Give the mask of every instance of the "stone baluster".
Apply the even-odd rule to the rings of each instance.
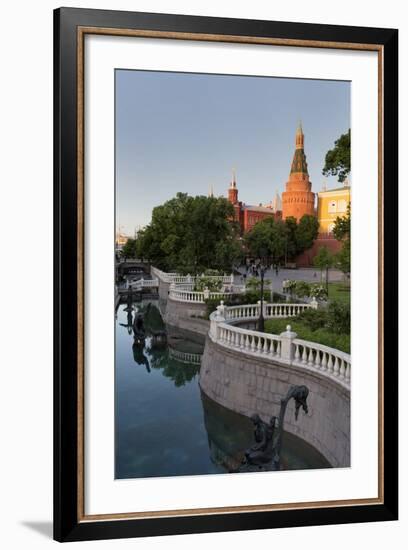
[[[268,345],[270,342],[268,338],[266,337],[264,337],[263,353],[267,354],[268,352]]]
[[[327,353],[323,351],[322,354],[321,369],[322,371],[326,371],[327,369]]]
[[[333,373],[335,376],[339,376],[340,367],[339,366],[339,359],[337,356],[334,358],[334,362]]]
[[[327,370],[331,375],[333,371],[333,359],[331,353],[328,353],[328,357]]]
[[[300,348],[299,344],[295,344],[295,348],[294,359],[295,363],[299,363],[300,361]]]
[[[340,360],[340,364],[339,377],[342,379],[346,378],[345,377],[345,360],[343,359]]]
[[[315,366],[318,371],[320,368],[321,363],[320,354],[320,350],[317,349],[316,351],[315,360]]]

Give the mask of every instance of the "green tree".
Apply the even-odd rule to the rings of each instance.
[[[289,217],[284,221],[280,220],[276,220],[272,217],[265,218],[256,224],[244,237],[245,245],[252,256],[257,257],[267,256],[270,260],[272,264],[278,264],[293,258],[298,254],[311,247],[318,234],[318,229],[319,225],[316,217],[311,215],[303,215],[298,224],[295,218]]]
[[[350,157],[351,133],[349,128],[347,133],[341,135],[335,142],[334,148],[328,151],[325,158],[325,164],[322,171],[323,175],[331,175],[338,176],[338,181],[343,182],[349,173],[351,168]]]
[[[122,253],[125,258],[133,258],[137,257],[137,251],[136,240],[132,238],[128,238],[122,249]]]
[[[147,259],[163,270],[195,274],[203,272],[208,268],[215,268],[224,271],[229,271],[234,263],[239,260],[242,255],[242,248],[239,242],[239,231],[236,223],[231,221],[234,214],[233,206],[224,198],[197,196],[193,197],[183,193],[178,193],[175,197],[161,205],[154,208],[151,223],[138,233],[137,240],[137,246],[140,256]]]
[[[343,243],[342,249],[336,254],[335,261],[337,267],[341,270],[346,277],[350,275],[351,266],[350,243],[349,239]]]
[[[311,288],[310,284],[305,281],[299,280],[297,280],[295,284],[294,291],[296,295],[300,298],[305,298],[309,296]]]
[[[343,241],[350,238],[351,214],[351,204],[349,203],[347,207],[347,213],[345,217],[337,217],[334,223],[334,226],[332,231],[334,236],[337,240]]]
[[[327,272],[326,273],[326,290],[328,295],[329,270],[333,266],[334,260],[333,254],[329,250],[326,246],[321,246],[323,247],[319,247],[318,252],[313,261],[314,265],[321,270],[321,279],[322,281],[323,271]]]
[[[296,227],[295,237],[296,241],[296,251],[298,255],[305,250],[309,249],[313,244],[318,235],[319,223],[316,217],[312,215],[303,215]]]
[[[285,219],[286,232],[285,255],[285,264],[287,260],[292,260],[296,257],[297,253],[297,223],[296,218],[290,216]]]
[[[260,292],[261,286],[261,280],[256,277],[251,277],[246,281],[245,286],[245,290],[250,293],[256,293]],[[265,280],[264,283],[264,287],[268,288],[270,284],[270,280]]]
[[[267,257],[273,265],[281,262],[285,256],[286,245],[287,241],[287,230],[285,224],[280,220],[276,220],[272,217],[268,217],[258,222],[244,237],[244,241],[247,248],[252,256],[259,258]]]
[[[342,242],[342,247],[335,259],[337,266],[347,277],[350,273],[351,266],[350,243],[351,209],[350,203],[347,209],[347,215],[344,217],[337,217],[334,224],[333,233],[336,239]]]

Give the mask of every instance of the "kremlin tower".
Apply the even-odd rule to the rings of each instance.
[[[300,122],[296,132],[296,146],[290,172],[289,179],[286,184],[286,189],[282,194],[282,215],[283,219],[292,216],[298,221],[304,214],[315,215],[315,209],[314,205],[315,199],[315,195],[311,190],[311,183],[309,179],[306,157],[304,151],[304,136]]]
[[[235,171],[233,171],[232,179],[228,191],[228,199],[230,203],[234,205],[238,204],[238,190],[236,184],[236,182]]]

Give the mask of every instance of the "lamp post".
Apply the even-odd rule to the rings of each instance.
[[[260,311],[258,322],[258,331],[264,332],[264,317],[263,312],[264,290],[264,279],[265,273],[268,267],[266,259],[266,253],[264,249],[261,249],[257,267],[259,268],[261,280]]]

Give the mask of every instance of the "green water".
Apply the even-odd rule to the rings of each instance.
[[[203,352],[203,346],[164,326],[156,305],[134,304],[131,309],[121,304],[117,310],[116,329],[115,416],[115,478],[129,478],[227,473],[239,465],[243,450],[253,444],[253,426],[249,419],[219,405],[205,396],[198,385],[200,356]],[[312,447],[293,435],[285,433],[281,459],[283,469],[325,468],[329,466],[326,460]],[[132,324],[137,314],[144,314],[146,332],[154,337],[147,337],[144,345],[135,346]],[[163,331],[167,331],[167,342],[161,342],[159,338]]]

